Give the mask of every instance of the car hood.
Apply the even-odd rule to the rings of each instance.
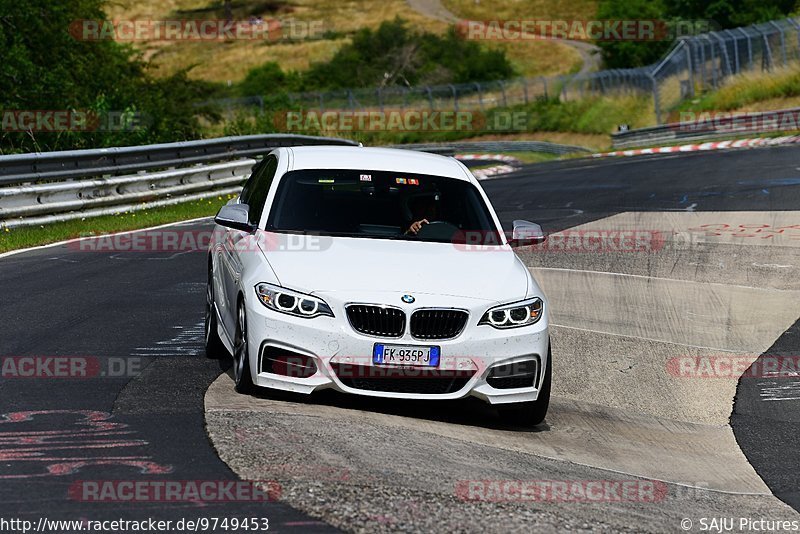
[[[265,257],[282,286],[307,293],[337,291],[368,292],[384,291],[446,295],[472,298],[495,302],[505,302],[526,297],[531,276],[509,246],[470,248],[453,244],[380,239],[307,236],[290,236],[273,234],[260,242]]]

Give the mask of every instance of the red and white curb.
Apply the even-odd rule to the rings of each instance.
[[[454,156],[457,159],[464,161],[499,161],[511,164],[519,164],[520,160],[511,156],[500,154],[459,154]]]
[[[453,156],[460,161],[493,161],[502,162],[503,164],[481,169],[477,169],[471,172],[476,178],[480,180],[492,178],[497,176],[515,171],[521,163],[518,159],[511,156],[499,154],[461,154]]]
[[[689,144],[676,146],[660,147],[616,151],[592,154],[592,157],[632,156],[643,155],[716,150],[735,148],[747,148],[782,145],[800,143],[800,136],[785,136],[773,138],[760,138],[722,141],[716,142],[710,142],[699,144]]]

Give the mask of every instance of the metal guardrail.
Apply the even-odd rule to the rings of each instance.
[[[693,122],[673,123],[612,133],[612,145],[614,149],[647,146],[664,143],[676,143],[684,141],[709,141],[739,137],[748,135],[759,136],[797,130],[800,125],[800,108],[762,112],[731,112],[730,115],[720,116],[717,112],[710,115],[704,120],[703,112],[697,112],[697,120]],[[781,125],[789,125],[789,130],[781,129]],[[785,120],[791,116],[795,120]]]
[[[464,141],[460,142],[417,144],[394,145],[393,148],[401,148],[447,155],[452,155],[458,152],[539,152],[560,155],[576,153],[592,153],[590,149],[584,147],[537,141]]]
[[[342,139],[296,135],[269,134],[131,147],[0,156],[0,227],[9,228],[36,225],[151,208],[237,192],[256,160],[252,158],[282,146],[313,145],[358,146],[355,142]]]
[[[0,185],[4,185],[46,180],[58,180],[145,170],[159,167],[163,168],[259,155],[276,147],[302,145],[357,145],[352,141],[341,139],[289,134],[267,134],[249,136],[227,137],[195,141],[113,148],[40,153],[0,156]]]
[[[140,210],[234,193],[238,192],[256,160],[252,158],[276,147],[302,145],[327,145],[358,146],[355,142],[343,139],[293,135],[269,134],[131,147],[0,156],[0,227],[9,228],[44,224]],[[457,152],[498,152],[533,151],[560,154],[591,151],[582,147],[534,141],[487,141],[405,145],[396,147],[451,155]]]

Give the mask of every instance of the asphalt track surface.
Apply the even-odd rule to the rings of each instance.
[[[272,531],[322,532],[335,529],[279,502],[164,503],[81,502],[69,493],[75,481],[162,479],[181,480],[236,480],[237,475],[220,460],[207,436],[203,400],[207,388],[221,373],[226,363],[206,360],[201,351],[206,257],[201,253],[85,251],[73,244],[35,250],[0,258],[0,357],[67,356],[97,358],[100,367],[134,365],[137,369],[82,379],[0,378],[0,517],[77,519],[237,517],[268,517]],[[559,231],[626,212],[694,212],[791,211],[800,206],[800,147],[777,147],[765,149],[602,160],[576,160],[528,166],[509,176],[483,182],[506,227],[516,218],[540,222],[547,231]],[[787,391],[796,392],[780,402],[764,402],[765,379],[741,380],[731,421],[738,445],[775,495],[799,511],[800,396],[797,392],[798,379],[780,384]],[[800,355],[797,322],[765,353]],[[183,229],[208,229],[209,223],[193,223]],[[100,422],[111,422],[119,426],[103,427]]]

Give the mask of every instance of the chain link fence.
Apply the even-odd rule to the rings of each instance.
[[[540,97],[558,98],[563,101],[579,99],[589,96],[636,94],[652,97],[655,116],[659,124],[663,124],[670,111],[685,99],[705,90],[718,88],[726,77],[748,71],[768,71],[800,59],[800,20],[792,18],[728,30],[716,31],[679,39],[667,55],[658,63],[640,68],[603,70],[589,73],[477,83],[437,85],[414,87],[382,87],[321,92],[291,93],[286,96],[291,109],[326,111],[383,111],[387,109],[482,110],[528,103]],[[253,109],[263,113],[265,109],[265,98],[257,96],[217,100],[212,102],[227,110]]]
[[[800,60],[800,21],[790,18],[739,28],[712,32],[679,40],[665,58],[651,68],[651,75],[655,83],[654,100],[654,110],[659,123],[663,123],[669,111],[683,100],[694,97],[699,92],[718,88],[727,77],[749,71],[770,71],[778,67],[783,67]]]

